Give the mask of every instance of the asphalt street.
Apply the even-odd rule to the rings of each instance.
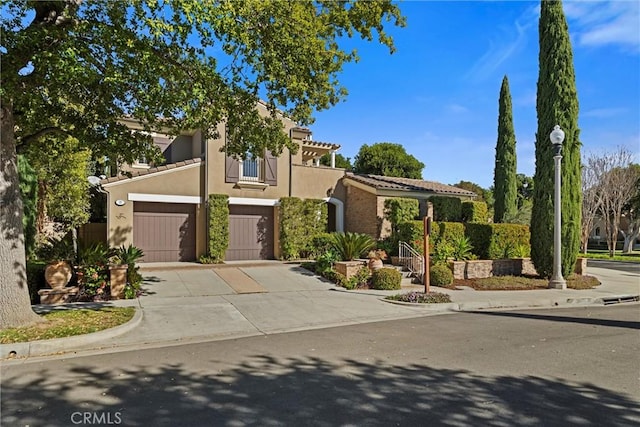
[[[640,312],[638,303],[602,307],[585,307],[566,309],[460,313],[186,345],[107,354],[94,354],[68,358],[37,358],[5,363],[2,368],[2,426],[128,425],[141,426],[345,425],[546,426],[588,425],[637,426],[640,422]]]
[[[639,274],[640,274],[640,263],[624,262],[616,261],[612,261],[597,259],[588,259],[587,263],[588,267],[592,267],[608,269]]]

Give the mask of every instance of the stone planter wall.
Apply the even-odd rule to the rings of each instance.
[[[348,279],[356,275],[358,271],[362,268],[367,266],[367,261],[342,261],[334,263],[334,268],[336,272],[342,274]]]
[[[111,297],[115,299],[124,299],[124,290],[126,285],[128,265],[110,265],[109,268],[110,279]]]
[[[512,259],[488,260],[460,261],[455,261],[448,263],[453,272],[454,279],[468,279],[481,278],[510,275],[516,276],[527,275],[538,275],[530,258],[516,258]],[[586,258],[578,258],[576,262],[575,273],[579,275],[586,275]]]

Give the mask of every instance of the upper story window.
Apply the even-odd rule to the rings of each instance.
[[[133,163],[132,167],[137,168],[149,168],[150,166],[146,157],[147,156],[142,155]]]
[[[259,157],[255,157],[249,154],[247,158],[239,162],[239,181],[256,182],[264,182],[264,159]]]
[[[238,160],[233,157],[227,155],[225,165],[225,182],[230,183],[250,183],[263,184],[264,186],[277,185],[277,166],[278,158],[266,151],[264,157],[253,156],[249,155],[243,160]]]

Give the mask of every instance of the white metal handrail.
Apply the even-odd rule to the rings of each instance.
[[[411,275],[418,278],[421,282],[424,274],[424,259],[422,255],[414,249],[407,242],[399,241],[399,261],[402,266],[411,272]]]

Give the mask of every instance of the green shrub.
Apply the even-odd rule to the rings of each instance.
[[[433,246],[433,253],[431,256],[431,260],[433,264],[442,263],[446,263],[449,259],[454,257],[454,248],[452,244],[448,241],[443,239],[436,242]]]
[[[419,214],[419,203],[417,199],[403,198],[389,198],[384,200],[384,217],[391,223],[392,233],[396,233],[398,225],[404,222],[414,220]]]
[[[366,234],[346,232],[344,233],[333,233],[333,247],[342,261],[350,261],[360,257],[367,252],[375,247],[375,241],[370,236]]]
[[[355,275],[348,279],[342,274],[331,270],[324,275],[327,279],[334,281],[337,285],[349,290],[355,289],[362,286],[366,285],[370,279],[369,270],[367,267],[362,267],[357,271]]]
[[[211,194],[209,197],[209,233],[208,250],[207,254],[200,257],[199,261],[204,264],[220,263],[224,261],[225,256],[229,243],[229,211],[228,196],[223,194]]]
[[[423,221],[412,220],[404,222],[398,225],[397,238],[398,241],[403,241],[409,244],[416,250],[422,253],[423,249],[423,240],[424,228]],[[432,225],[432,229],[434,228]]]
[[[507,257],[520,256],[529,252],[529,240],[530,236],[529,227],[525,225],[500,223],[496,224],[471,224],[466,224],[465,230],[474,248],[474,253],[481,259],[501,259]]]
[[[488,218],[488,210],[486,202],[474,201],[463,201],[461,207],[461,218],[463,222],[482,223],[486,223]]]
[[[123,245],[119,248],[115,250],[115,254],[120,263],[127,265],[127,281],[125,285],[124,292],[125,299],[130,299],[135,298],[138,294],[143,278],[139,272],[139,267],[134,264],[144,256],[144,252],[131,244],[129,244],[128,248]]]
[[[429,278],[430,276],[430,284],[434,286],[449,287],[453,282],[453,273],[447,265],[443,263],[438,263],[430,267]]]
[[[460,222],[462,218],[461,211],[461,200],[455,197],[437,196],[432,196],[429,200],[433,205],[433,210],[434,220],[441,222],[441,221],[452,222]]]
[[[401,289],[401,285],[402,275],[397,269],[393,268],[381,268],[374,271],[372,276],[371,283],[371,288],[378,290],[396,290]]]
[[[430,237],[434,244],[440,241],[445,241],[451,244],[456,241],[465,236],[465,224],[458,222],[432,222],[432,232]]]
[[[330,250],[316,258],[315,266],[314,268],[315,272],[319,274],[324,276],[326,272],[331,270],[334,262],[338,260],[338,255],[331,250]]]
[[[320,199],[307,199],[303,200],[296,197],[285,197],[280,199],[280,236],[281,254],[282,258],[287,260],[316,255],[313,242],[313,238],[326,232],[328,222],[327,218],[328,214],[328,210],[326,202]]]
[[[472,254],[473,247],[470,243],[469,237],[464,236],[460,236],[453,239],[451,243],[452,252],[452,256],[455,261],[461,261],[468,260],[473,258],[473,252]]]
[[[321,233],[315,236],[311,240],[311,248],[310,252],[311,257],[316,259],[320,256],[331,250],[333,246],[333,238],[331,233],[325,233]]]

